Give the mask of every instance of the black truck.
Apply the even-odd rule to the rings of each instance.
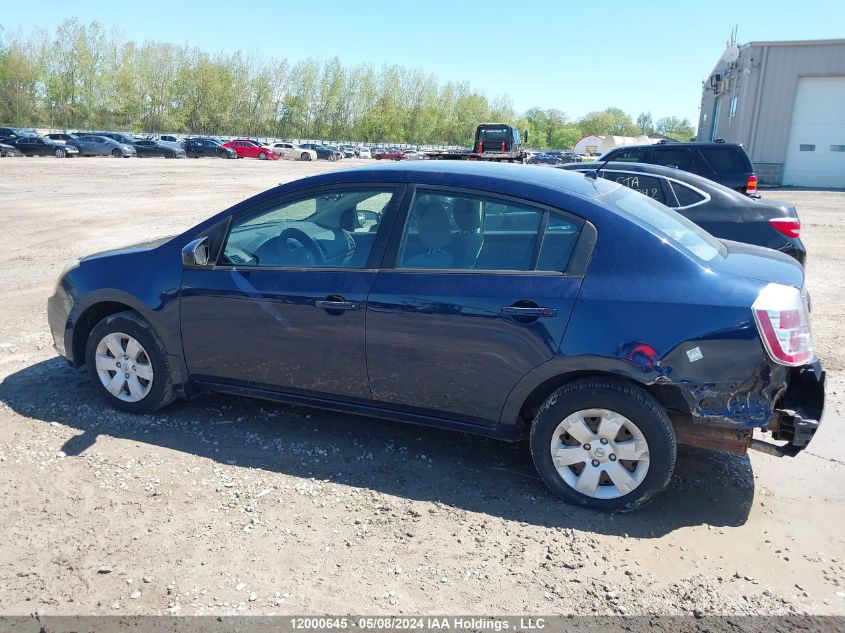
[[[519,128],[506,124],[494,123],[496,124],[480,124],[476,130],[473,148],[468,151],[430,151],[424,153],[428,159],[451,160],[477,160],[503,162],[515,162],[522,163],[526,161],[527,155],[523,148],[523,144],[528,142],[528,132],[524,131],[521,135]]]

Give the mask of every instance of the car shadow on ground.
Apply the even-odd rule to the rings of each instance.
[[[180,401],[152,415],[139,416],[117,412],[103,403],[92,389],[86,372],[70,369],[60,358],[28,366],[0,382],[0,401],[20,415],[47,423],[56,422],[76,429],[80,432],[59,448],[70,458],[82,454],[96,443],[98,436],[109,436],[197,455],[222,463],[369,489],[411,500],[437,502],[460,509],[542,526],[564,527],[645,538],[662,536],[679,528],[695,525],[736,526],[746,522],[754,496],[754,476],[747,457],[680,446],[674,477],[667,490],[642,509],[626,515],[608,515],[572,506],[553,497],[535,473],[526,443],[506,443],[461,433],[222,395],[205,395],[188,402]]]

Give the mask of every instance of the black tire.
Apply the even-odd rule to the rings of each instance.
[[[311,156],[309,153],[305,152],[306,153],[302,153],[301,158],[302,161],[309,161],[311,160]]]
[[[116,158],[120,158],[123,156],[121,150],[115,148],[111,153],[112,156]]]
[[[91,330],[86,346],[86,362],[90,379],[95,389],[106,402],[114,408],[131,413],[144,414],[153,412],[171,403],[175,398],[165,347],[159,336],[148,322],[135,311],[124,311],[106,317]],[[146,352],[153,369],[152,385],[145,397],[135,402],[128,402],[120,399],[111,394],[102,383],[97,372],[95,359],[97,346],[104,337],[114,332],[120,332],[133,337],[141,344]]]
[[[66,151],[63,149],[59,148],[55,150],[55,156],[58,158],[65,158],[66,156]]]
[[[168,159],[174,159],[175,157],[175,153],[171,151],[169,151],[165,153],[165,158]]]
[[[619,381],[603,378],[587,378],[570,383],[551,394],[538,411],[530,431],[530,449],[534,463],[539,475],[553,493],[567,502],[609,512],[629,512],[641,506],[667,486],[672,476],[676,459],[676,440],[673,428],[665,411],[653,397],[641,388]],[[630,492],[619,497],[610,499],[600,499],[583,494],[564,481],[554,465],[550,448],[552,437],[560,422],[573,413],[592,408],[608,409],[623,415],[636,425],[642,433],[648,445],[649,457],[648,469],[639,485]]]

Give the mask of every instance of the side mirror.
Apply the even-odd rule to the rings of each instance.
[[[189,242],[182,250],[182,257],[183,265],[188,266],[204,266],[208,265],[209,254],[208,241],[208,237],[202,237]]]
[[[367,210],[357,210],[357,215],[359,226],[366,226],[367,224],[378,223],[379,216],[376,212]]]

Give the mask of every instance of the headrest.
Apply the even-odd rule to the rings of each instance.
[[[422,202],[416,209],[417,225],[420,240],[427,249],[440,249],[448,243],[451,237],[451,232],[449,216],[442,204],[430,199]]]
[[[480,208],[476,208],[476,202],[463,198],[459,198],[453,201],[453,217],[456,223],[463,232],[476,232],[481,226],[481,217]]]

